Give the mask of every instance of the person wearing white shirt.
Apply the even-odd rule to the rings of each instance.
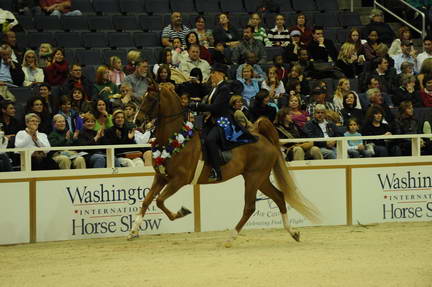
[[[15,139],[15,148],[29,148],[46,147],[50,147],[50,144],[47,135],[38,131],[39,124],[41,120],[39,116],[34,113],[30,113],[25,116],[25,123],[26,127],[25,130],[22,130],[17,133]],[[31,156],[32,160],[32,170],[57,169],[58,167],[56,163],[47,155],[49,151],[34,151]]]
[[[432,37],[428,36],[424,38],[423,42],[424,52],[420,53],[417,57],[417,66],[418,70],[421,70],[422,64],[425,59],[430,58],[432,57]]]
[[[38,63],[36,52],[33,50],[27,50],[24,55],[23,60],[22,69],[23,71],[25,76],[23,85],[26,86],[30,86],[42,83],[44,82],[44,73],[42,69],[38,67],[37,63]]]

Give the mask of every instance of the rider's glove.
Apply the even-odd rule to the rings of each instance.
[[[188,108],[193,111],[196,111],[199,103],[197,102],[193,102],[188,104]]]

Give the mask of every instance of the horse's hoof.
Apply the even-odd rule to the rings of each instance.
[[[139,237],[139,233],[137,232],[132,232],[128,234],[127,239],[129,241],[130,241]]]
[[[297,240],[295,241],[300,242],[300,232],[293,232],[292,236],[294,240]]]
[[[180,207],[182,208],[178,211],[178,214],[182,217],[186,216],[187,215],[192,213],[190,210],[184,207]]]

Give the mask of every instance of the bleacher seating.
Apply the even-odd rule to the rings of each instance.
[[[61,18],[42,15],[38,15],[34,17],[34,22],[35,28],[39,31],[59,31],[63,30],[62,25],[60,21],[60,19]]]
[[[114,0],[92,0],[94,10],[96,13],[107,14],[118,14],[120,13],[120,9],[118,1]]]
[[[74,0],[72,3],[72,9],[76,9],[81,11],[82,13],[87,14],[94,14],[95,12],[90,0]],[[121,0],[124,1],[126,0]]]
[[[122,62],[124,65],[127,61],[127,50],[125,49],[103,49],[102,52],[102,62],[108,65],[109,63],[109,58],[113,56],[115,56],[119,57],[122,61]]]
[[[90,16],[88,17],[88,21],[89,29],[92,31],[114,31],[114,27],[113,25],[111,16]]]
[[[106,48],[107,46],[107,41],[106,34],[103,32],[83,32],[82,35],[83,44],[85,48]]]
[[[83,15],[79,17],[62,17],[61,19],[63,31],[89,31],[88,19],[86,15]]]
[[[57,45],[57,46],[67,48],[77,48],[82,47],[82,44],[81,33],[77,32],[56,32],[54,38],[55,36],[55,41]]]
[[[338,0],[326,0],[324,1],[316,1],[316,3],[318,10],[325,12],[331,11],[335,11],[339,10]]]
[[[121,0],[119,3],[120,12],[124,14],[141,14],[145,12],[144,8],[144,4],[143,1],[139,0]]]
[[[113,26],[114,24],[114,29],[118,31],[136,31],[140,30],[140,28],[137,17],[135,16],[127,15],[129,16],[114,15],[112,18]]]
[[[196,3],[196,8],[197,12],[202,13],[217,13],[221,12],[220,9],[219,4],[219,0],[196,0],[195,5]]]
[[[192,13],[196,12],[194,1],[195,0],[170,0],[170,6],[172,11],[178,11],[182,13]]]
[[[220,7],[222,12],[236,13],[239,12],[245,12],[245,11],[242,0],[220,0]]]
[[[27,40],[27,47],[29,47],[36,50],[39,47],[41,43],[49,43],[54,44],[54,38],[52,33],[50,32],[30,32],[26,34]]]
[[[170,13],[169,2],[169,0],[146,0],[145,3],[145,9],[148,13],[153,14],[165,14]]]
[[[316,11],[317,9],[316,5],[314,0],[292,0],[292,8],[296,11],[300,11],[304,12],[305,11]],[[288,1],[281,0],[281,4],[282,2],[286,2]]]
[[[83,65],[99,65],[102,63],[101,58],[100,50],[98,49],[93,49],[89,50],[83,49],[77,49],[75,52],[75,57],[77,62]]]
[[[337,13],[331,12],[327,12],[329,13],[324,13],[314,14],[313,19],[315,25],[326,27],[339,27],[340,25],[338,20]]]

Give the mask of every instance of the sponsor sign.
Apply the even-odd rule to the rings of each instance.
[[[130,230],[134,219],[141,206],[142,202],[149,192],[153,177],[149,176],[146,177],[134,177],[55,181],[42,181],[37,183],[37,241],[44,241],[123,236],[126,236]],[[141,225],[141,234],[153,234],[183,232],[190,232],[194,230],[194,221],[191,215],[171,222],[166,215],[156,206],[156,202],[152,201]],[[186,186],[179,191],[164,203],[171,211],[175,212],[184,206],[193,211],[193,190],[191,186]]]
[[[302,194],[311,202],[315,205],[321,214],[322,225],[341,225],[346,224],[346,198],[345,169],[314,170],[308,170],[294,171],[293,173]],[[201,213],[202,231],[233,229],[242,216],[244,204],[244,182],[243,177],[239,176],[225,183],[210,185],[201,185]],[[275,203],[261,192],[257,192],[256,210],[244,227],[245,229],[262,228],[283,228],[282,221],[279,210]],[[296,211],[288,206],[288,217],[292,226],[309,226],[313,225]]]
[[[0,194],[1,198],[0,203],[0,244],[6,244],[27,243],[30,241],[29,204],[29,182],[18,182],[16,183],[1,183],[1,187]]]
[[[432,220],[432,167],[428,166],[419,166],[407,167],[402,167],[377,168],[359,169],[353,169],[353,223],[395,222],[400,221],[427,221]]]

